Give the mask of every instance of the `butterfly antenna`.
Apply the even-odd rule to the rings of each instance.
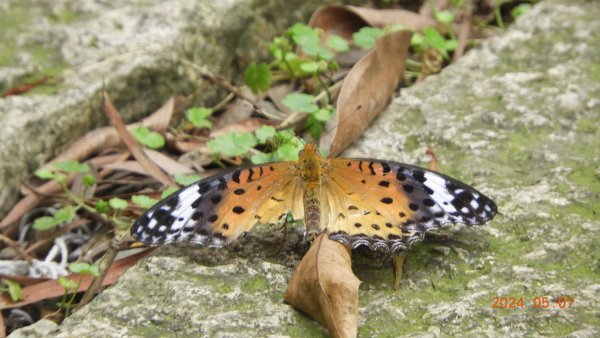
[[[361,109],[362,109],[362,105],[359,104],[353,112],[347,116],[341,121],[340,121],[335,125],[329,129],[325,130],[322,134],[321,137],[331,132],[340,126],[356,113],[358,111]]]
[[[292,136],[296,138],[305,146],[306,146],[306,142],[300,137],[293,132],[289,129],[284,129],[283,131],[287,132]]]

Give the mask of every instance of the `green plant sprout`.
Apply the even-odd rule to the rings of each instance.
[[[414,34],[411,40],[411,46],[417,54],[424,55],[427,50],[434,50],[444,57],[444,59],[449,59],[449,55],[448,53],[456,48],[457,42],[455,39],[447,39],[443,37],[439,31],[434,28],[430,27],[424,27],[422,34],[418,33]]]
[[[189,185],[201,179],[199,176],[195,175],[186,175],[178,174],[174,176],[175,181],[180,185],[185,186]]]
[[[314,77],[321,85],[322,89],[326,89],[321,76],[329,71],[334,71],[339,68],[334,58],[336,53],[347,51],[349,46],[346,40],[339,36],[329,35],[324,46],[321,42],[323,32],[319,29],[298,23],[288,29],[284,35],[275,38],[269,46],[269,50],[274,59],[271,63],[250,63],[245,72],[246,85],[255,93],[266,91],[270,88],[273,76],[271,71],[276,70],[282,71],[292,82],[308,77]],[[302,52],[301,56],[295,52],[296,48]]]
[[[364,49],[368,49],[373,48],[378,37],[383,36],[384,32],[381,28],[370,27],[366,26],[368,27],[363,27],[358,31],[354,33],[352,37],[353,39],[353,43],[358,46]]]
[[[514,7],[511,11],[511,16],[513,19],[513,20],[519,17],[530,10],[531,10],[532,6],[533,5],[528,3],[518,4],[515,8]]]
[[[186,113],[187,120],[192,123],[195,128],[212,128],[212,122],[207,118],[213,114],[213,110],[208,108],[202,107],[195,107],[187,110]]]
[[[160,198],[163,199],[167,197],[175,192],[179,190],[178,188],[173,186],[174,187],[169,187],[163,191]]]
[[[282,101],[283,104],[290,109],[297,112],[306,113],[308,117],[305,125],[313,138],[318,139],[323,131],[325,123],[333,116],[334,112],[333,107],[329,105],[325,105],[324,107],[320,107],[315,103],[316,99],[314,96],[302,93],[290,93]]]
[[[127,207],[127,201],[120,200],[126,202],[123,208],[123,203],[114,198],[109,201],[99,200],[94,203],[85,199],[88,188],[96,184],[96,179],[90,172],[91,168],[87,164],[74,161],[65,161],[52,164],[55,170],[47,169],[41,169],[35,172],[36,177],[45,180],[52,180],[58,183],[61,187],[63,191],[63,196],[71,203],[59,209],[51,216],[45,216],[37,218],[33,224],[33,228],[40,231],[51,230],[62,224],[70,222],[74,219],[77,213],[82,210],[98,215],[108,222],[116,225],[120,228],[124,228],[128,223],[118,217],[118,211]],[[81,196],[74,195],[67,186],[66,179],[68,173],[79,173],[84,188]],[[114,209],[115,213],[112,217],[107,216],[110,209]]]
[[[72,311],[77,293],[85,275],[89,275],[93,277],[98,277],[100,274],[100,270],[97,265],[80,262],[70,263],[68,268],[71,272],[80,274],[81,276],[77,282],[71,279],[65,277],[61,277],[56,281],[64,288],[64,293],[60,303],[57,304],[59,308],[65,310],[65,317],[69,317]],[[73,293],[69,298],[69,292]]]
[[[23,299],[23,296],[21,287],[19,283],[11,280],[9,279],[4,278],[3,277],[2,282],[5,286],[6,287],[0,287],[0,293],[8,292],[9,295],[12,301],[13,302],[17,302]]]
[[[144,126],[140,125],[131,129],[132,135],[143,145],[149,148],[154,149],[159,149],[165,146],[165,140],[163,136],[159,133],[152,131],[148,128]]]
[[[248,87],[255,93],[264,92],[268,90],[271,86],[272,78],[272,74],[268,64],[263,63],[257,64],[253,62],[245,69],[245,82]]]
[[[208,146],[214,154],[218,154],[233,157],[241,156],[249,159],[252,163],[257,164],[275,161],[293,161],[297,160],[297,154],[303,147],[302,142],[295,136],[291,130],[276,131],[274,127],[270,126],[262,126],[253,133],[248,132],[242,133],[231,133],[216,137],[208,142]],[[253,148],[258,145],[273,151],[265,152]]]
[[[348,51],[351,44],[345,39],[336,35],[328,35],[324,45],[322,41],[322,30],[298,23],[290,27],[283,36],[276,37],[268,48],[274,59],[271,63],[250,63],[245,72],[246,85],[255,93],[264,92],[270,88],[273,78],[273,69],[282,72],[293,82],[297,80],[312,77],[326,93],[327,99],[325,103],[318,104],[315,96],[307,93],[292,93],[283,98],[282,104],[293,111],[306,114],[305,128],[313,139],[318,140],[324,129],[325,124],[331,119],[335,110],[331,104],[332,99],[324,81],[324,75],[339,68],[334,58],[337,53]],[[296,160],[298,151],[303,147],[301,142],[287,138],[287,133],[276,132],[274,128],[265,126],[252,133],[232,133],[214,138],[207,143],[213,154],[232,157],[242,156],[250,158],[251,162],[256,164],[279,160],[288,161]],[[362,48],[373,48],[378,37],[391,32],[407,29],[405,26],[397,24],[382,28],[364,27],[353,36],[353,44]],[[255,149],[256,146],[266,146],[268,142],[273,151],[265,152]],[[269,143],[267,139],[277,140]],[[214,159],[218,163],[218,156]],[[300,50],[301,54],[295,53]]]

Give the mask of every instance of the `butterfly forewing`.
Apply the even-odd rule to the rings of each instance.
[[[339,215],[331,216],[337,220],[330,230],[333,239],[349,243],[354,247],[362,245],[395,251],[403,249],[412,242],[422,239],[425,232],[453,222],[471,225],[481,224],[493,218],[497,211],[496,205],[488,198],[470,186],[444,175],[417,167],[394,162],[363,159],[333,159],[329,161],[333,169],[329,175],[330,195],[344,195],[344,198],[337,198],[338,209],[344,210],[345,221],[339,221]],[[354,214],[347,210],[350,206],[357,207]]]
[[[320,229],[329,231],[331,238],[355,247],[365,245],[377,250],[399,251],[407,248],[411,243],[422,239],[425,232],[453,222],[471,225],[483,223],[493,218],[497,211],[496,205],[488,198],[470,186],[444,175],[417,167],[394,162],[365,159],[322,159],[313,146],[307,146],[299,162],[282,162],[237,169],[205,179],[182,189],[156,205],[134,223],[131,232],[136,239],[150,245],[187,240],[204,245],[217,246],[225,245],[249,230],[257,223],[275,223],[291,211],[295,218],[302,218],[304,214],[304,200],[309,192],[319,201]]]
[[[134,238],[148,245],[155,245],[186,240],[203,245],[222,246],[235,239],[258,223],[277,223],[277,217],[293,209],[301,213],[290,192],[297,190],[295,178],[295,167],[293,163],[281,162],[232,170],[224,174],[209,177],[179,190],[153,207],[134,223],[131,233]]]

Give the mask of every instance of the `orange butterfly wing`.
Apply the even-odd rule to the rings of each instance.
[[[365,245],[376,250],[389,250],[393,252],[406,249],[411,243],[422,239],[425,232],[438,228],[448,223],[482,224],[495,216],[497,208],[494,202],[470,186],[444,175],[413,166],[394,162],[365,159],[319,159],[320,173],[320,230],[327,229],[331,238],[354,247]],[[232,170],[207,178],[184,188],[155,205],[134,223],[130,234],[140,241],[152,245],[188,240],[203,245],[222,246],[232,241],[258,223],[275,223],[290,210],[297,218],[304,217],[303,197],[305,192],[305,178],[307,173],[301,172],[301,164],[290,162],[281,162]]]
[[[198,244],[219,247],[231,242],[258,223],[276,223],[278,218],[290,211],[297,215],[302,215],[303,211],[301,200],[295,199],[301,188],[298,184],[295,164],[290,162],[281,162],[231,170],[226,173],[209,177],[181,189],[155,205],[136,221],[131,229],[132,236],[145,244],[156,245],[179,241],[191,241]]]
[[[328,161],[330,166],[323,189],[328,201],[326,208],[329,215],[329,221],[326,226],[331,234],[329,238],[354,246],[366,245],[373,249],[397,251],[405,249],[413,242],[421,240],[425,232],[438,228],[448,223],[481,224],[493,218],[497,211],[495,203],[473,188],[448,176],[414,166],[394,162],[365,159],[332,159]]]

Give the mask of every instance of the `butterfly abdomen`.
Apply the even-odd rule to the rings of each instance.
[[[301,183],[303,190],[303,196],[304,218],[306,229],[306,236],[312,240],[320,233],[322,225],[321,222],[321,201],[322,203],[321,188],[324,162],[314,147],[310,145],[302,152],[298,161],[299,165],[298,168],[301,178]]]
[[[319,186],[315,187],[314,184],[308,184],[306,187],[303,198],[305,223],[306,227],[306,235],[309,239],[313,239],[319,234],[321,226],[321,199],[319,193]]]

